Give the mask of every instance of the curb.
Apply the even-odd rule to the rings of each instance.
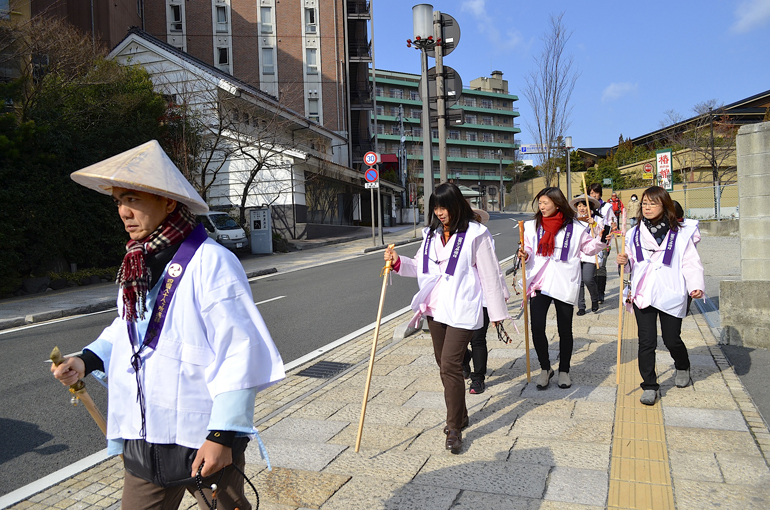
[[[408,244],[419,241],[421,241],[422,237],[418,238],[414,237],[405,240],[397,241],[393,243],[370,247],[364,249],[363,252],[366,253],[385,249],[391,244],[395,246],[400,246]]]
[[[27,315],[23,318],[19,317],[15,318],[0,320],[0,330],[9,329],[52,320],[72,316],[98,312],[108,310],[116,307],[116,302],[114,298],[109,298],[88,305],[65,309],[53,310]]]
[[[274,268],[270,268],[259,270],[254,271],[246,272],[246,275],[247,279],[270,274],[277,273],[277,268],[273,267]]]

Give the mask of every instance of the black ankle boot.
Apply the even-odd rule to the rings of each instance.
[[[607,280],[606,276],[598,276],[596,277],[598,292],[598,300],[599,304],[604,302],[604,298],[606,286],[606,280]]]
[[[599,302],[597,301],[592,301],[592,306],[591,308],[592,312],[597,312],[599,309]]]

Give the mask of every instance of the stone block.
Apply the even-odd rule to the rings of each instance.
[[[765,281],[721,281],[720,286],[720,308],[722,331],[721,343],[733,345],[742,345],[750,347],[770,348],[770,335],[766,332],[770,331],[770,315],[767,311],[767,303],[770,303],[770,288]]]
[[[762,196],[766,197],[770,196],[770,181],[765,173],[765,175],[749,175],[742,177],[742,180],[739,185],[739,194],[741,197],[745,197],[754,196],[752,197]],[[770,155],[768,155],[768,159],[770,159]]]
[[[757,239],[770,240],[770,218],[742,218],[740,221],[740,234],[741,240],[748,239]]]
[[[608,493],[608,473],[603,471],[565,467],[555,467],[550,475],[547,490],[543,499],[588,505],[601,506],[606,505]]]
[[[741,262],[741,271],[742,279],[756,281],[770,281],[770,259],[743,259]]]
[[[740,207],[740,214],[741,218],[752,217],[765,217],[770,216],[770,209],[767,205],[767,197],[757,196],[741,196],[739,201]]]
[[[703,409],[680,407],[665,407],[663,410],[665,425],[669,427],[683,427],[713,429],[739,431],[744,431],[748,432],[748,428],[740,411],[728,410]]]

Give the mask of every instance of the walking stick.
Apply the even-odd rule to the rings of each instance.
[[[73,394],[72,401],[72,405],[77,405],[78,400],[82,402],[91,416],[106,437],[106,420],[100,412],[92,399],[86,390],[84,381],[78,380],[76,383],[70,386],[69,391]],[[51,353],[50,358],[54,365],[57,366],[63,362],[63,358],[58,347],[54,347]]]
[[[369,392],[373,369],[374,362],[377,346],[380,324],[384,302],[387,286],[388,276],[391,270],[391,261],[388,259],[382,272],[383,281],[380,300],[377,315],[375,328],[367,375],[358,430],[355,447],[355,453],[359,452]],[[387,247],[392,250],[396,245],[392,244]]]
[[[526,276],[526,261],[522,261],[521,266],[522,274],[523,294],[522,301],[524,316],[525,342],[526,369],[527,375],[527,383],[531,382],[530,367],[529,338],[528,301],[527,283]],[[524,247],[524,221],[518,221],[520,243],[520,247]]]
[[[616,384],[620,384],[621,343],[622,341],[622,328],[624,301],[623,297],[624,285],[624,274],[625,264],[620,269],[619,298],[618,332],[616,371]],[[622,213],[621,240],[621,247],[619,251],[621,254],[625,253],[625,218],[626,214],[624,210]],[[616,249],[617,251],[617,237],[615,237]]]
[[[586,203],[586,207],[588,212],[589,218],[589,224],[591,231],[591,236],[593,237],[595,236],[592,219],[591,213],[591,209],[589,203],[588,194],[585,179],[585,173],[581,174],[581,175],[584,194]],[[598,259],[598,253],[595,257],[595,265],[598,270],[600,266]]]

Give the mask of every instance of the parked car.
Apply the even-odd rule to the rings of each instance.
[[[244,231],[231,216],[223,212],[211,212],[197,216],[198,222],[203,224],[208,234],[208,236],[226,247],[232,250],[247,248],[249,244]]]

